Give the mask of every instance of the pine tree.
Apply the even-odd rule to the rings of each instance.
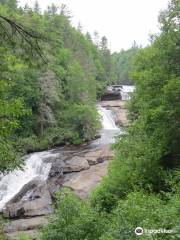
[[[34,12],[38,13],[39,15],[41,11],[38,1],[36,0],[34,4],[34,9],[33,7]]]

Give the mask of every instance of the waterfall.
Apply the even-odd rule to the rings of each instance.
[[[98,111],[102,119],[101,120],[103,129],[116,130],[120,129],[116,126],[112,113],[112,111],[100,106],[98,106]]]
[[[130,99],[130,97],[129,93],[125,92],[121,92],[121,96],[123,101],[126,101]]]
[[[122,87],[120,91],[121,91],[121,96],[123,101],[125,101],[130,100],[131,96],[131,95],[134,91],[135,90],[135,86],[131,85],[122,85]]]
[[[96,140],[91,143],[92,146],[102,146],[114,143],[115,141],[115,137],[121,133],[122,131],[115,123],[114,117],[112,111],[113,110],[107,109],[99,104],[97,107],[98,112],[101,118],[102,128],[100,132],[101,136],[100,138]]]
[[[21,190],[23,186],[37,177],[39,177],[41,181],[46,181],[52,164],[46,162],[45,160],[49,158],[56,157],[57,153],[51,151],[47,151],[34,153],[27,156],[25,160],[25,165],[22,170],[16,170],[4,176],[0,175],[0,212],[4,208],[6,203],[10,200]],[[111,111],[99,105],[97,108],[99,113],[101,117],[102,127],[101,134],[101,138],[98,139],[92,142],[92,145],[99,146],[110,144],[114,142],[114,137],[121,131],[116,125]]]
[[[38,176],[41,180],[45,181],[47,178],[51,167],[51,163],[44,163],[42,159],[46,158],[52,155],[52,153],[47,151],[42,152],[34,153],[27,157],[25,161],[25,165],[23,169],[24,170],[16,170],[4,176],[1,176],[0,185],[0,211],[2,210],[6,203],[16,195],[21,189],[24,185],[32,180],[36,177]]]

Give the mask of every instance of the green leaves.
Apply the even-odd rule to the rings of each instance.
[[[123,50],[118,53],[113,53],[111,57],[111,80],[113,83],[122,84],[127,84],[132,83],[133,78],[131,75],[131,73],[133,69],[133,65],[134,59],[136,55],[140,50],[137,46],[131,48],[126,51]]]
[[[62,127],[68,131],[68,130],[72,132],[72,136],[69,140],[70,142],[77,143],[82,143],[82,141],[86,141],[92,139],[95,135],[97,130],[100,126],[98,115],[96,111],[95,106],[94,107],[90,105],[84,104],[72,104],[66,108],[62,113],[62,115],[59,120]]]
[[[142,191],[135,191],[130,193],[125,200],[121,200],[118,202],[118,206],[113,212],[113,218],[107,232],[102,235],[101,240],[111,239],[114,240],[121,240],[138,239],[134,232],[136,227],[140,227],[144,229],[144,234],[140,238],[144,240],[149,239],[158,239],[156,240],[165,239],[179,239],[179,230],[177,230],[180,215],[178,211],[180,202],[177,197],[172,197],[170,201],[167,203],[159,198],[158,196],[151,194],[149,195]],[[145,230],[160,229],[173,230],[173,233],[169,234],[161,234],[163,233],[153,234],[154,233],[148,234]]]
[[[14,141],[12,137],[15,131],[20,125],[20,118],[23,116],[28,115],[28,111],[25,109],[23,98],[20,96],[16,96],[13,92],[14,88],[16,84],[17,76],[24,68],[24,66],[18,58],[9,53],[7,49],[0,47],[0,54],[3,60],[0,66],[0,125],[0,172],[5,173],[14,169],[15,167],[20,165],[20,160],[18,159],[18,155],[15,151],[14,146],[13,148]]]
[[[42,236],[42,240],[60,240],[58,239],[65,240],[90,240],[99,239],[99,236],[106,230],[107,226],[105,218],[105,215],[99,213],[94,209],[90,207],[88,203],[79,200],[73,193],[66,189],[64,189],[57,195],[55,216],[50,219],[50,224],[44,228]]]
[[[3,1],[0,5],[1,25],[0,30],[2,43],[0,49],[0,57],[2,61],[0,63],[0,131],[2,143],[1,148],[2,156],[0,153],[1,163],[0,171],[6,169],[12,160],[13,165],[15,168],[15,159],[13,155],[15,151],[13,146],[24,154],[26,151],[30,151],[49,148],[60,144],[71,143],[78,144],[93,138],[99,125],[95,107],[96,95],[96,88],[98,85],[98,95],[105,87],[104,81],[105,75],[105,71],[101,54],[99,49],[80,32],[70,25],[69,13],[63,4],[60,10],[53,4],[42,15],[37,1],[33,9],[26,5],[24,9],[17,7],[16,0]],[[48,59],[48,65],[39,61],[38,54]],[[6,150],[12,149],[11,154],[6,157]],[[43,49],[44,56],[41,55],[41,49]],[[29,30],[34,28],[36,32]]]
[[[176,170],[179,174],[180,161],[180,130],[179,125],[180,107],[179,103],[180,89],[179,69],[180,63],[180,54],[179,42],[180,30],[174,20],[178,23],[179,15],[177,10],[179,5],[178,1],[171,0],[169,8],[165,14],[163,25],[168,21],[167,29],[162,28],[162,33],[154,39],[152,45],[144,49],[138,50],[135,60],[132,74],[136,89],[129,104],[131,123],[125,135],[118,139],[114,147],[116,155],[110,167],[108,176],[103,181],[102,185],[97,189],[93,195],[92,201],[94,205],[109,212],[116,207],[120,198],[119,210],[110,230],[102,239],[137,239],[130,230],[136,227],[140,224],[145,226],[152,225],[155,229],[156,222],[162,218],[162,226],[169,228],[176,228],[180,217],[178,203],[173,207],[172,201],[168,201],[170,198],[175,199],[179,196],[179,180],[175,176]],[[150,206],[157,211],[154,215],[149,210]],[[172,214],[174,217],[175,221],[171,221],[168,214]],[[155,239],[166,239],[166,236],[159,236]],[[154,239],[152,236],[143,239]],[[161,202],[164,197],[167,202]],[[121,52],[122,56],[128,54]],[[144,191],[140,194],[136,191]],[[177,215],[173,215],[176,210]],[[175,234],[172,239],[176,238]],[[132,201],[128,201],[132,197]],[[119,225],[116,224],[119,220]],[[114,58],[117,57],[115,53]],[[121,230],[119,235],[119,229]]]

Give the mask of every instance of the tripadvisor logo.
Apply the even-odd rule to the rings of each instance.
[[[147,235],[156,234],[171,234],[176,232],[172,229],[161,229],[163,228],[157,229],[148,229],[144,228],[144,229],[140,227],[136,227],[134,232],[136,232],[134,233],[138,236],[140,236],[144,234],[149,234]]]
[[[142,235],[143,233],[143,228],[139,227],[138,226],[135,230],[135,234],[138,236]]]

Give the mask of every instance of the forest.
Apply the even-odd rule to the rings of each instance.
[[[83,35],[80,30],[77,30],[71,26],[70,21],[71,16],[64,4],[60,9],[54,5],[48,7],[42,16],[38,3],[36,3],[33,10],[26,5],[24,9],[18,8],[16,0],[1,1],[0,15],[1,45],[0,53],[3,60],[1,66],[1,107],[0,112],[1,116],[0,127],[1,134],[0,141],[0,168],[1,172],[7,172],[19,164],[19,156],[27,152],[35,151],[52,148],[54,146],[73,143],[74,144],[79,144],[95,137],[99,124],[95,106],[96,100],[103,92],[110,78],[110,52],[107,47],[107,39],[103,36],[98,47],[93,43],[89,34]],[[12,24],[2,17],[7,16],[14,21]],[[15,22],[19,23],[19,28],[15,26]],[[24,27],[24,31],[20,31]]]
[[[43,14],[37,1],[32,9],[27,4],[24,8],[19,7],[16,0],[0,0],[0,37],[1,41],[0,52],[1,59],[0,66],[0,174],[6,174],[14,169],[23,167],[22,156],[28,153],[38,151],[50,149],[57,146],[72,145],[79,145],[96,138],[97,132],[101,126],[99,116],[96,109],[96,103],[104,93],[108,85],[115,84],[134,84],[136,89],[128,103],[128,116],[130,125],[124,134],[116,138],[116,143],[112,145],[115,152],[114,158],[108,169],[108,174],[93,192],[88,200],[84,201],[75,196],[73,192],[65,188],[58,193],[55,202],[55,213],[50,217],[48,225],[42,229],[37,240],[129,240],[138,239],[133,230],[138,227],[145,229],[162,229],[171,230],[171,233],[144,234],[138,237],[143,240],[149,239],[162,240],[180,239],[179,224],[180,220],[180,114],[180,0],[170,0],[167,9],[159,13],[160,33],[151,37],[150,45],[143,48],[134,44],[129,50],[111,54],[107,39],[104,35],[97,44],[89,33],[84,34],[80,28],[74,28],[71,23],[71,13],[64,4],[57,8],[53,3]],[[18,240],[27,240],[32,238],[26,236],[20,236]],[[0,238],[5,239],[4,235],[0,233]]]

